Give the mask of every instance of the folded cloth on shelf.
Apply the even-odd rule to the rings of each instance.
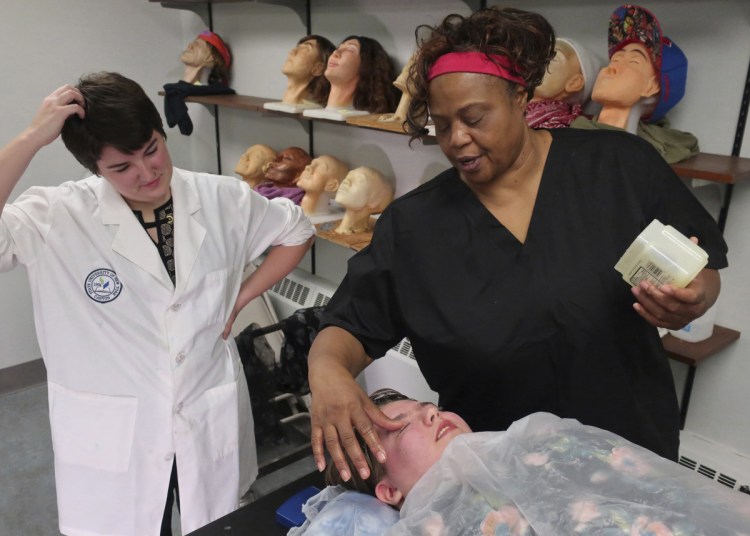
[[[201,85],[191,84],[182,80],[175,83],[168,83],[163,86],[165,92],[164,107],[165,117],[170,128],[178,124],[180,132],[184,135],[190,135],[193,130],[193,124],[188,114],[188,109],[184,99],[189,96],[194,96],[224,94],[236,94],[235,90],[222,85],[215,84],[207,85]]]

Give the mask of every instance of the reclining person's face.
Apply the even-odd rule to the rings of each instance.
[[[376,486],[376,496],[381,500],[394,506],[399,506],[408,493],[425,472],[439,459],[449,442],[458,435],[472,432],[466,422],[455,413],[439,411],[434,404],[409,400],[400,400],[384,405],[381,409],[386,415],[403,423],[403,427],[395,431],[387,431],[378,427],[378,433],[387,455],[385,465],[386,475]]]

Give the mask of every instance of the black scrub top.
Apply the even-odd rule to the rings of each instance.
[[[540,410],[609,430],[664,456],[676,460],[679,441],[679,412],[671,371],[656,329],[633,311],[634,296],[614,265],[639,233],[655,218],[689,236],[695,235],[709,255],[709,268],[726,267],[726,245],[714,220],[653,148],[638,137],[622,132],[555,129],[525,243],[521,243],[497,221],[452,169],[394,201],[377,222],[371,245],[350,259],[346,276],[330,302],[323,323],[344,328],[360,340],[371,357],[380,357],[403,337],[409,337],[422,373],[445,409],[459,413],[475,431],[506,429],[513,421]]]

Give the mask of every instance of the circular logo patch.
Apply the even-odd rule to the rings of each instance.
[[[103,303],[111,302],[118,297],[122,290],[122,284],[114,271],[102,268],[92,271],[87,277],[85,281],[85,289],[89,297],[96,302]]]

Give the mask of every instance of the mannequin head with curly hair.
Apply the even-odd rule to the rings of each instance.
[[[450,53],[480,53],[488,61],[500,64],[507,76],[495,75],[501,77],[509,95],[522,90],[527,100],[531,98],[536,87],[541,83],[555,50],[555,37],[553,28],[541,15],[513,8],[494,7],[479,10],[467,17],[455,14],[447,16],[441,23],[433,27],[425,25],[419,26],[416,31],[418,50],[409,74],[409,83],[414,90],[407,115],[407,128],[414,138],[427,134],[426,124],[430,110],[430,97],[431,71],[440,58]],[[459,68],[451,72],[461,72]],[[469,70],[463,72],[478,72]]]
[[[349,107],[374,113],[383,113],[394,110],[397,98],[397,91],[393,84],[395,69],[389,56],[378,41],[367,37],[354,35],[345,38],[329,58],[325,76],[331,83],[331,87],[327,107],[332,108]]]

